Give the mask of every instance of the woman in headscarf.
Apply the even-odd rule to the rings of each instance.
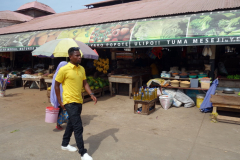
[[[61,61],[63,62],[60,62],[53,77],[51,89],[50,100],[53,107],[54,105],[54,108],[60,108],[59,110],[58,121],[57,119],[57,124],[56,128],[59,130],[62,130],[61,124],[66,123],[68,118],[68,115],[66,111],[65,111],[61,108],[59,103],[58,102],[55,91],[55,79],[57,75],[60,68],[68,64],[66,61]],[[63,93],[62,85],[60,85],[60,90],[61,100],[62,98],[62,91]]]

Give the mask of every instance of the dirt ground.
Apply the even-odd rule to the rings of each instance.
[[[168,110],[163,110],[160,105],[157,105],[157,110],[153,113],[149,115],[139,115],[133,113],[133,100],[127,96],[119,95],[113,97],[106,95],[98,99],[97,106],[90,102],[83,104],[82,118],[84,125],[84,133],[83,133],[85,144],[89,154],[93,156],[94,160],[240,160],[240,125],[221,123],[211,123],[209,114],[200,113],[197,107],[189,108],[171,108]],[[36,89],[29,89],[17,88],[7,90],[7,96],[0,99],[0,160],[73,160],[80,159],[79,154],[61,150],[61,141],[64,131],[59,131],[55,129],[56,124],[45,123],[45,108],[50,105],[47,101],[46,91],[40,91]],[[76,146],[74,135],[71,140],[70,144]]]

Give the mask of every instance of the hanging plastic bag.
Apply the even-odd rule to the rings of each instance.
[[[204,48],[202,52],[203,57],[204,56],[207,56],[208,52],[207,46],[204,46]]]
[[[212,56],[212,52],[210,46],[208,46],[208,56]]]
[[[221,75],[228,75],[228,73],[223,62],[219,62],[218,64],[218,68]]]

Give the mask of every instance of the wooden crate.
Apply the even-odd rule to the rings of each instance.
[[[158,99],[157,98],[150,101],[143,101],[135,100],[134,103],[134,113],[137,114],[135,113],[146,115],[148,115],[155,111],[156,103]],[[141,104],[142,105],[142,109],[141,113],[139,113],[137,112],[138,108],[138,104]],[[152,107],[154,108],[152,110],[148,110]]]
[[[83,103],[87,102],[92,100],[88,93],[86,91],[82,93],[83,101]],[[95,97],[98,97],[96,98],[101,97],[103,89],[101,88],[97,89],[91,91],[94,93]]]

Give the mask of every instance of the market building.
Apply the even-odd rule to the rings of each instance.
[[[109,70],[103,74],[101,69],[97,72],[109,77],[110,85],[110,91],[116,93],[123,89],[128,87],[130,97],[136,93],[138,88],[153,78],[160,77],[165,80],[161,80],[162,86],[168,89],[184,89],[186,94],[190,97],[196,100],[196,94],[200,94],[207,91],[210,86],[210,82],[209,78],[213,80],[218,77],[219,79],[219,87],[230,87],[235,88],[235,91],[239,91],[240,81],[232,79],[239,79],[239,50],[240,36],[239,32],[240,28],[240,9],[239,11],[240,2],[231,0],[226,2],[225,0],[202,1],[194,0],[184,0],[176,1],[172,0],[164,1],[154,0],[126,1],[128,0],[120,1],[109,0],[102,2],[87,4],[86,9],[54,14],[55,12],[49,8],[45,8],[44,12],[51,15],[43,16],[39,18],[35,18],[27,22],[2,28],[0,30],[0,55],[16,55],[26,52],[30,54],[32,50],[52,40],[66,38],[70,38],[81,41],[96,49],[101,58],[111,58]],[[19,8],[17,12],[27,14],[33,17],[39,16],[43,9],[30,4],[34,2]],[[197,79],[195,81],[196,86],[192,87],[189,78],[203,78],[208,77],[207,82],[199,84]],[[153,69],[152,64],[157,65],[158,71],[163,71],[162,74],[157,72],[150,74]],[[39,14],[33,15],[31,9],[37,9]],[[119,87],[117,83],[126,83],[128,86]],[[32,68],[34,64],[34,60],[32,60]],[[47,60],[43,63],[52,62]],[[116,83],[113,87],[112,83]],[[202,87],[204,83],[206,86]]]

